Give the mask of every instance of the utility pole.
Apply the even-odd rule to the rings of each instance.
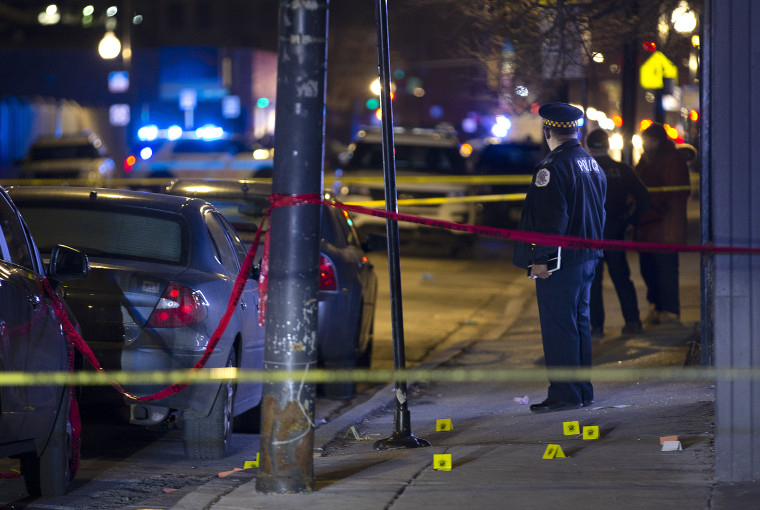
[[[288,371],[293,375],[283,382],[264,382],[261,410],[260,471],[255,481],[258,492],[282,494],[312,492],[315,487],[313,464],[315,385],[301,382],[309,370],[316,368],[317,356],[318,280],[321,205],[317,204],[278,206],[271,213],[269,265],[264,371]],[[327,39],[328,0],[299,1],[280,0],[273,194],[291,196],[321,194],[323,188],[324,120]]]

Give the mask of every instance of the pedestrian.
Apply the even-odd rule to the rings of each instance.
[[[663,244],[685,244],[687,240],[687,202],[690,195],[690,180],[688,167],[686,161],[676,148],[662,124],[654,123],[641,133],[644,153],[634,169],[647,188],[653,189],[650,204],[635,229],[635,241]],[[643,322],[650,324],[680,323],[679,268],[678,252],[641,252],[639,256],[641,274],[647,287],[647,299],[651,310]],[[683,188],[678,190],[657,190],[657,188],[676,186]]]
[[[637,223],[646,209],[650,201],[649,192],[630,166],[612,159],[608,152],[610,147],[607,132],[602,129],[595,129],[588,134],[586,141],[587,148],[604,172],[607,180],[607,192],[605,203],[606,218],[603,235],[605,240],[624,240],[629,226]],[[622,334],[635,334],[641,332],[642,328],[636,290],[631,278],[631,274],[625,251],[615,250],[605,250],[603,258],[599,260],[591,288],[590,309],[591,331],[592,337],[603,337],[605,317],[602,287],[605,262],[617,294],[625,323],[621,330]]]
[[[579,109],[566,103],[548,103],[539,108],[539,114],[543,119],[543,134],[551,152],[537,165],[523,207],[519,229],[546,234],[556,234],[595,239],[602,239],[605,214],[606,179],[598,164],[582,147],[579,140],[579,126],[584,113]],[[529,276],[536,279],[536,291],[546,367],[591,367],[591,340],[589,310],[590,288],[597,262],[602,255],[600,249],[565,249],[537,244],[520,242],[515,244],[513,262],[519,267],[527,269]],[[543,413],[578,408],[593,403],[593,388],[590,381],[554,381],[550,380],[547,397],[543,402],[529,406],[532,412]]]

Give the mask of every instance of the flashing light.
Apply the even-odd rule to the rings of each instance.
[[[222,138],[224,134],[223,128],[214,125],[208,124],[196,129],[195,134],[196,137],[207,141],[216,140]]]
[[[648,127],[652,125],[653,121],[650,119],[642,119],[640,122],[639,130],[642,131],[646,130]]]
[[[657,50],[657,46],[655,42],[650,41],[648,42],[644,42],[643,45],[644,50],[649,52],[653,52]]]
[[[145,147],[140,150],[139,154],[141,159],[143,160],[147,160],[151,158],[153,154],[153,149],[149,147]],[[134,156],[129,156],[132,157]]]
[[[171,141],[179,139],[182,135],[183,130],[180,126],[176,125],[171,125],[166,131],[166,138]]]
[[[130,155],[125,159],[124,164],[124,171],[127,173],[131,172],[135,163],[136,163],[136,158],[134,155]]]
[[[144,141],[151,141],[155,140],[158,136],[159,131],[157,125],[151,124],[153,125],[147,125],[142,127],[138,129],[137,135],[139,140]]]
[[[506,137],[512,125],[511,121],[507,117],[502,115],[499,115],[495,117],[495,122],[491,129],[491,133],[496,137],[502,138]]]
[[[690,109],[692,110],[689,110],[689,119],[693,122],[697,122],[699,119],[699,112],[694,109]]]

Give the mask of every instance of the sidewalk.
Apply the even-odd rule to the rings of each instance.
[[[668,382],[640,380],[625,383],[595,383],[596,404],[586,409],[534,415],[514,398],[528,396],[530,402],[539,402],[545,397],[546,383],[453,384],[417,382],[410,389],[410,409],[413,435],[431,441],[432,447],[375,452],[373,442],[393,433],[393,386],[389,386],[362,404],[316,430],[314,466],[317,490],[307,495],[266,495],[255,492],[255,478],[231,490],[228,483],[215,480],[183,498],[174,509],[355,509],[565,508],[570,510],[594,507],[624,509],[748,509],[760,506],[760,484],[717,484],[714,475],[714,387],[706,382]],[[616,295],[606,279],[607,336],[594,344],[595,367],[681,367],[690,354],[699,319],[699,254],[681,254],[682,326],[651,326],[638,336],[619,337],[622,320]],[[509,325],[496,339],[476,339],[442,353],[423,367],[496,368],[543,366],[535,294],[519,296],[522,319]],[[599,440],[585,440],[579,435],[563,435],[563,422],[578,421],[580,426],[599,426]],[[661,451],[660,436],[678,435],[683,451]],[[452,470],[435,470],[433,455],[451,454]],[[559,445],[567,458],[543,459],[548,444]],[[435,432],[437,419],[451,419],[453,431]],[[644,288],[633,263],[634,280],[641,295]],[[347,432],[352,425],[364,441]]]

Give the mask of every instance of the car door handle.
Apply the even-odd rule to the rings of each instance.
[[[31,303],[32,307],[35,311],[39,308],[41,300],[39,296],[37,295],[31,295],[27,297],[28,302]]]

